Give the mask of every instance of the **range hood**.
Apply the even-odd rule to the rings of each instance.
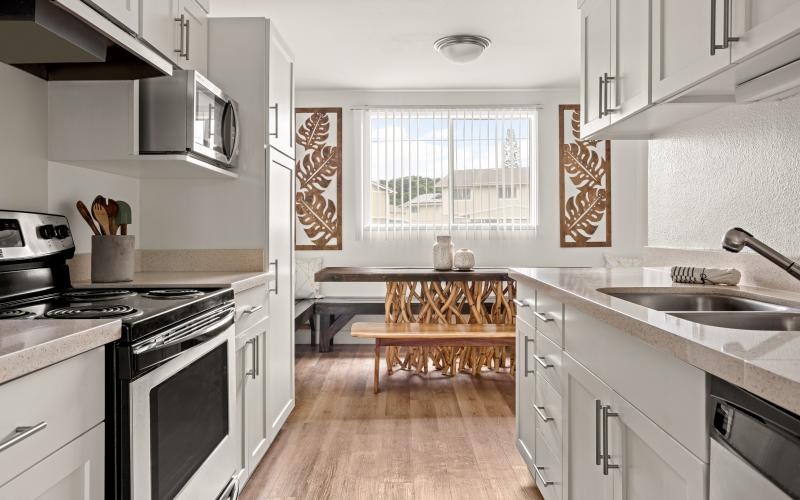
[[[46,80],[131,80],[172,74],[172,65],[135,36],[102,15],[80,0],[0,0],[0,61],[12,65]]]

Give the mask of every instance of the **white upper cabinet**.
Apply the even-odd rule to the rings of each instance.
[[[138,33],[139,29],[139,0],[90,0],[92,1],[83,0],[87,3],[100,10],[110,18],[134,33]]]
[[[182,69],[195,69],[206,75],[207,71],[207,40],[208,36],[207,9],[199,0],[141,0],[141,19],[139,35],[143,39],[176,65]]]
[[[612,79],[606,84],[609,101],[606,106],[612,122],[621,120],[641,110],[650,104],[650,3],[640,0],[613,0],[611,5],[612,41]]]
[[[269,144],[293,160],[295,156],[294,146],[294,82],[293,75],[294,63],[292,54],[275,27],[271,26],[270,32],[269,55],[269,115],[268,120]]]
[[[724,29],[724,20],[727,0],[700,1],[696,0],[652,0],[652,97],[655,102],[663,101],[722,70],[730,64],[731,59],[729,47],[730,31]]]
[[[582,69],[581,102],[581,127],[582,135],[590,134],[609,125],[610,119],[606,111],[606,83],[612,75],[611,62],[612,57],[611,32],[611,0],[588,0],[584,3],[581,13],[581,59]]]
[[[732,0],[732,33],[738,40],[731,42],[732,62],[738,62],[777,42],[800,33],[800,0]]]

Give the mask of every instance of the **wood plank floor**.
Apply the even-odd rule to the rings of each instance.
[[[400,371],[388,378],[382,365],[382,392],[376,396],[372,391],[373,348],[369,346],[337,346],[333,353],[320,354],[305,346],[297,346],[296,375],[296,408],[242,493],[242,500],[267,499],[376,499],[459,500],[464,498],[485,499],[542,499],[514,445],[514,381],[508,374],[489,373],[476,378],[464,375],[453,378],[442,377],[436,372],[423,377]]]

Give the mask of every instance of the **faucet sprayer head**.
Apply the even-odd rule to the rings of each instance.
[[[729,230],[725,235],[721,246],[727,251],[736,253],[740,252],[751,238],[753,238],[753,235],[742,229],[737,227]]]

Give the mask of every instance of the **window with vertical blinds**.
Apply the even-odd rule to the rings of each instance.
[[[483,109],[393,108],[360,111],[361,161],[363,178],[362,227],[365,238],[402,239],[429,237],[430,233],[459,235],[465,237],[518,237],[536,228],[536,199],[537,117],[535,109]]]

